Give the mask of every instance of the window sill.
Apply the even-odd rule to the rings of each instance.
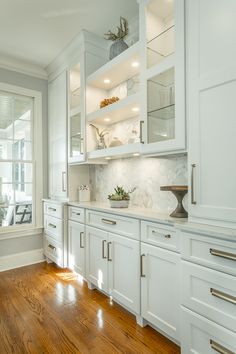
[[[32,225],[28,226],[24,226],[12,227],[0,227],[0,240],[9,239],[13,238],[24,237],[41,234],[43,233],[43,227],[36,227]]]

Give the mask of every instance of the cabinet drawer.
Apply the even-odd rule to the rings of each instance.
[[[63,218],[63,206],[59,204],[55,203],[56,204],[52,203],[44,202],[44,214],[46,214],[55,217],[59,218]]]
[[[84,223],[85,221],[85,213],[84,209],[76,207],[70,206],[68,209],[68,218],[73,221],[78,221],[76,222]]]
[[[112,214],[99,212],[90,210],[86,210],[86,221],[87,225],[104,229],[110,232],[117,233],[124,236],[139,240],[140,238],[140,224],[139,220],[134,219],[121,216]]]
[[[205,236],[182,232],[181,235],[181,250],[182,258],[211,268],[225,272],[229,274],[236,275],[236,243],[234,242],[218,239],[213,238]]]
[[[64,264],[64,254],[63,247],[62,243],[59,243],[54,240],[50,237],[46,235],[44,235],[44,253],[46,257],[48,257],[51,261],[55,262],[58,266],[62,267],[66,266]]]
[[[215,353],[228,354],[236,354],[236,334],[223,327],[216,324],[199,315],[198,315],[191,311],[184,308],[182,310],[182,332],[183,334],[181,342],[181,354],[211,354]]]
[[[175,251],[179,251],[179,236],[177,232],[173,227],[169,227],[161,224],[143,221],[141,221],[141,239],[142,241],[150,244],[168,249]]]
[[[51,236],[51,237],[57,241],[62,242],[63,240],[63,221],[57,218],[51,216],[45,215],[44,218],[44,229],[46,234]]]
[[[187,307],[223,326],[233,331],[236,331],[236,277],[220,272],[187,262],[182,261],[182,284],[184,284],[184,288],[182,290],[182,303]]]

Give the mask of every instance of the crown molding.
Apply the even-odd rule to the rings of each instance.
[[[41,67],[37,65],[18,59],[5,55],[0,54],[0,68],[16,72],[41,79],[47,80],[48,78],[47,72]]]

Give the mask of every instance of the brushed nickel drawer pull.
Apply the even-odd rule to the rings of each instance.
[[[66,182],[65,181],[66,173],[64,170],[62,173],[62,192],[66,192]]]
[[[233,352],[230,350],[226,348],[214,341],[215,340],[210,339],[210,342],[211,348],[218,352],[218,353],[223,354],[236,354],[235,352]]]
[[[104,240],[102,242],[102,258],[105,259],[108,257],[106,256],[105,255],[105,243],[108,241]]]
[[[82,242],[82,237],[83,239],[84,232],[80,232],[80,248],[85,248]]]
[[[116,225],[116,221],[111,220],[102,218],[103,219],[101,219],[103,223],[111,225]]]
[[[49,208],[47,209],[55,212],[56,210],[56,208],[51,207],[47,207]]]
[[[109,247],[112,243],[113,242],[108,242],[107,245],[108,255],[107,259],[109,260],[107,261],[112,261],[112,259],[110,257],[110,247]]]
[[[215,249],[211,248],[210,247],[210,252],[212,255],[220,257],[231,260],[236,261],[236,254],[231,253]]]
[[[168,239],[172,238],[171,237],[171,235],[169,234],[162,234],[157,231],[153,230],[152,229],[152,234],[155,234],[159,236],[163,236]]]
[[[72,215],[73,214],[80,216],[82,214],[79,212],[72,211]]]
[[[191,164],[191,204],[196,205],[197,203],[195,199],[194,192],[195,187],[194,184],[194,169],[196,166],[196,164]]]
[[[142,254],[140,257],[140,275],[141,277],[145,277],[145,274],[143,272],[143,257],[145,257],[145,254]]]
[[[52,246],[54,245],[49,244],[48,247],[49,248],[53,250],[54,251],[56,251],[56,247]]]
[[[212,295],[216,297],[231,303],[235,305],[236,305],[236,297],[233,296],[226,293],[225,293],[213,288],[210,288],[210,291]]]
[[[56,225],[55,225],[51,223],[49,223],[48,226],[52,228],[56,228]]]

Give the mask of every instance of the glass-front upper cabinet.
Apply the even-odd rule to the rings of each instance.
[[[69,105],[69,110],[68,117],[69,115],[68,130],[68,140],[69,144],[68,151],[68,163],[76,163],[83,162],[85,157],[84,156],[84,95],[82,87],[83,81],[83,75],[81,62],[72,67],[69,71],[69,97],[68,101]]]
[[[143,64],[145,72],[143,82],[145,102],[143,104],[144,127],[143,136],[145,136],[145,143],[143,146],[143,153],[160,154],[178,151],[185,149],[185,54],[184,31],[184,0],[151,0],[149,1],[141,0],[142,21],[144,24],[141,30],[140,36],[145,47],[143,58]]]

